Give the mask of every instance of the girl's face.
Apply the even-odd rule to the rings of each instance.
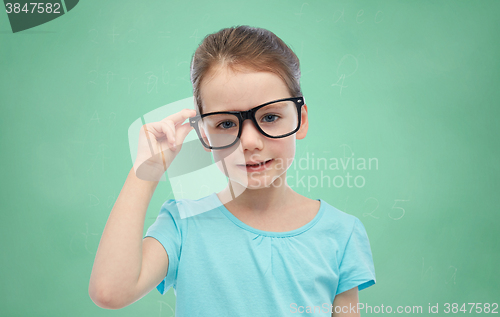
[[[260,133],[251,120],[247,120],[243,122],[240,142],[228,148],[219,150],[212,150],[219,169],[229,178],[246,188],[253,189],[268,187],[272,185],[278,186],[286,184],[286,171],[292,163],[295,155],[295,140],[304,138],[308,130],[307,106],[303,105],[301,113],[301,127],[297,133],[284,138],[269,138]],[[222,111],[243,111],[271,101],[298,96],[291,96],[286,85],[280,77],[273,73],[267,72],[258,72],[250,70],[235,72],[225,67],[220,67],[209,72],[202,82],[200,89],[203,113]],[[270,160],[262,171],[248,171],[245,165],[249,162],[262,162]],[[227,174],[221,163],[222,158],[226,166]]]

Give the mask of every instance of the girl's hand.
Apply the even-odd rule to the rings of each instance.
[[[192,109],[184,109],[176,113],[169,116],[158,122],[148,123],[142,126],[140,132],[138,146],[138,151],[134,167],[137,177],[144,180],[153,181],[158,181],[165,172],[181,149],[183,141],[192,128],[188,122],[181,125],[187,118],[192,117],[196,115],[196,111]]]

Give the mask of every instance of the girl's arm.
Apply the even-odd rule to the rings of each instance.
[[[357,286],[349,290],[343,292],[335,296],[333,303],[333,310],[332,317],[360,317],[360,313],[356,310],[359,302],[358,293],[358,288]],[[337,311],[341,311],[338,313],[335,312],[335,309],[338,305]],[[355,309],[350,310],[350,307],[355,307]]]
[[[140,299],[161,282],[166,275],[166,271],[168,267],[168,257],[163,247],[157,240],[150,238],[142,239],[146,212],[152,196],[157,186],[158,181],[147,181],[139,179],[132,168],[118,197],[113,207],[103,232],[96,255],[89,283],[89,294],[94,303],[100,307],[108,309],[118,309],[126,306]]]
[[[181,124],[188,118],[197,114],[194,109],[184,109],[157,122],[148,123],[142,126],[139,133],[138,151],[134,166],[130,171],[123,187],[112,209],[101,238],[95,259],[89,283],[89,295],[96,305],[104,308],[115,309],[124,307],[140,299],[160,283],[166,275],[168,268],[168,255],[160,242],[150,237],[142,239],[146,212],[151,199],[160,179],[182,147],[182,142],[193,127],[189,123]]]

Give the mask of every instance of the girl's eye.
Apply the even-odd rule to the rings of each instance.
[[[265,121],[266,122],[275,122],[278,118],[278,116],[276,115],[270,114],[266,114],[268,115],[263,116],[263,118]]]
[[[221,127],[223,129],[228,129],[237,125],[233,124],[235,123],[231,121],[224,121],[219,124],[218,123],[218,127]]]

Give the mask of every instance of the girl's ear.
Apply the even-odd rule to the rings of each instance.
[[[299,129],[296,134],[296,139],[301,139],[305,138],[308,130],[308,119],[307,106],[308,105],[304,104],[301,109],[301,125]]]

